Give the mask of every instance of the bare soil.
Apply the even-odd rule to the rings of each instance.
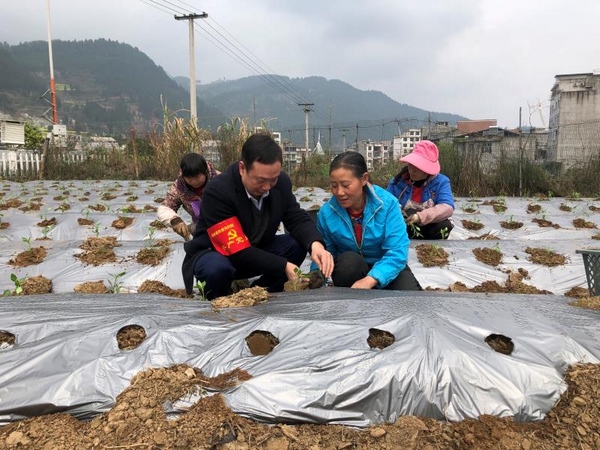
[[[484,248],[480,247],[472,250],[474,255],[477,260],[491,266],[497,266],[501,264],[503,255],[502,252],[497,249],[493,248]]]
[[[255,330],[248,335],[245,340],[252,355],[257,356],[266,355],[270,353],[280,342],[278,338],[268,331],[260,330]]]
[[[8,222],[2,221],[4,222],[0,222],[0,230],[2,230],[7,229],[10,225],[10,223]]]
[[[219,297],[211,302],[212,307],[216,309],[236,307],[247,307],[266,302],[269,297],[269,294],[265,288],[257,286],[242,290],[229,296]]]
[[[157,219],[156,219],[149,224],[149,225],[154,228],[157,229],[166,229],[167,227],[167,226]]]
[[[541,205],[535,204],[531,204],[530,202],[527,207],[527,213],[539,213],[542,209]]]
[[[488,232],[478,236],[473,236],[468,238],[468,240],[499,240],[499,237],[492,232]]]
[[[136,260],[138,263],[153,266],[160,264],[168,254],[170,250],[169,246],[164,246],[159,244],[151,247],[144,248],[139,251],[136,256]]]
[[[33,276],[25,279],[22,286],[23,288],[23,295],[33,295],[50,293],[52,290],[52,281],[44,276]]]
[[[475,231],[482,229],[484,226],[481,222],[477,222],[463,219],[461,221],[463,228],[470,230]]]
[[[371,349],[372,348],[383,349],[388,347],[395,342],[395,336],[388,331],[375,328],[369,328],[369,335],[367,339],[367,343]]]
[[[513,230],[521,228],[523,226],[523,222],[517,221],[500,221],[501,228]]]
[[[562,202],[559,208],[561,211],[570,212],[573,210],[573,207],[570,206],[563,203]]]
[[[500,334],[491,334],[485,338],[485,342],[493,349],[498,352],[507,355],[511,355],[514,349],[514,344],[511,338]]]
[[[112,222],[111,226],[117,229],[123,229],[131,225],[132,224],[134,219],[131,217],[120,217],[118,218]]]
[[[77,221],[79,225],[84,226],[93,225],[94,221],[90,219],[86,218],[78,218]]]
[[[570,305],[580,307],[597,310],[600,310],[600,296],[594,296],[592,297],[582,297],[573,302],[569,302]]]
[[[47,250],[42,246],[37,247],[33,247],[22,252],[17,254],[15,258],[8,261],[8,264],[18,267],[25,267],[38,264],[42,262],[45,258],[47,254]]]
[[[108,263],[115,262],[117,258],[113,248],[121,245],[115,236],[111,236],[107,237],[90,237],[85,240],[80,247],[84,252],[74,256],[79,259],[85,264],[96,266]]]
[[[593,222],[587,221],[583,218],[576,218],[578,219],[574,219],[572,223],[575,228],[580,228],[595,229],[598,227]]]
[[[16,341],[16,336],[12,333],[5,331],[0,330],[0,349],[5,348],[5,347],[14,345]]]
[[[537,218],[533,218],[535,219],[532,219],[532,222],[537,224],[539,227],[543,228],[547,228],[551,227],[557,229],[561,228],[560,225],[553,223],[553,222],[546,219]]]
[[[192,298],[193,296],[187,294],[185,289],[173,289],[161,282],[156,280],[145,280],[138,289],[138,293],[156,293],[167,296],[179,298]]]
[[[528,273],[524,268],[519,268],[517,272],[506,270],[507,278],[502,285],[493,280],[485,281],[469,289],[463,282],[457,282],[453,284],[446,289],[427,289],[430,290],[437,290],[455,292],[495,293],[537,294],[552,294],[552,292],[545,290],[541,290],[533,286],[526,284],[523,280],[528,278]]]
[[[549,267],[553,267],[566,264],[567,260],[565,256],[548,249],[527,247],[524,251],[530,255],[528,259],[532,262],[536,264],[544,265]]]
[[[456,422],[443,422],[411,416],[402,416],[393,423],[376,425],[362,430],[336,425],[320,425],[310,424],[269,426],[236,415],[226,407],[221,395],[202,395],[208,388],[222,390],[250,379],[251,375],[239,368],[211,379],[197,369],[182,364],[166,368],[152,368],[134,375],[128,388],[118,396],[112,409],[89,422],[80,422],[67,414],[54,414],[15,422],[0,429],[0,449],[127,449],[156,450],[160,449],[269,450],[339,450],[343,449],[378,450],[414,449],[425,450],[450,449],[513,450],[597,449],[600,445],[600,365],[578,364],[568,369],[564,378],[569,387],[544,420],[534,423],[516,423],[512,419],[488,416]],[[174,401],[190,393],[200,393],[200,400],[178,418],[168,420],[162,406],[166,400]]]
[[[56,217],[51,217],[53,218],[43,220],[37,223],[37,226],[42,227],[47,227],[54,226],[57,224],[57,220]]]
[[[442,267],[448,264],[449,260],[448,261],[449,256],[445,249],[439,246],[431,244],[418,244],[415,249],[417,253],[417,257],[420,263],[425,267],[433,267],[435,266]]]
[[[146,339],[147,335],[145,329],[139,325],[133,324],[122,327],[117,333],[116,337],[118,348],[122,350],[131,350],[136,348]]]
[[[86,294],[100,294],[109,293],[110,291],[106,286],[102,280],[97,280],[99,281],[86,282],[79,284],[74,287],[74,292]]]

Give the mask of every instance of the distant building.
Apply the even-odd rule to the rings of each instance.
[[[556,161],[566,168],[578,163],[589,161],[590,157],[600,154],[600,139],[598,139],[600,128],[600,70],[592,73],[587,73],[556,75],[554,85],[551,91],[551,102],[550,106],[548,156],[551,159]]]
[[[23,122],[10,120],[2,120],[0,123],[0,145],[5,146],[21,146],[25,144],[25,130],[24,132],[25,125]]]
[[[392,154],[391,156],[393,161],[398,161],[401,157],[405,156],[411,152],[415,144],[422,139],[422,130],[414,128],[403,132],[400,136],[394,136],[392,143]]]
[[[376,168],[389,163],[392,155],[392,142],[388,141],[376,141],[378,142],[367,140],[369,141],[358,141],[358,152],[362,154],[366,161],[369,170]]]

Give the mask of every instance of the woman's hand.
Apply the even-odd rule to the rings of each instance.
[[[363,278],[356,281],[351,287],[351,288],[356,289],[371,289],[375,287],[377,285],[378,281],[374,278],[370,276],[367,276]]]
[[[417,213],[414,213],[406,218],[405,221],[407,225],[416,225],[420,224],[420,219]]]
[[[326,279],[331,277],[333,271],[334,265],[334,261],[333,257],[330,252],[326,250],[321,242],[316,241],[311,244],[311,258],[317,265],[323,274]]]

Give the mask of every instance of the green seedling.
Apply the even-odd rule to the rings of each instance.
[[[207,292],[205,292],[206,281],[202,281],[198,280],[195,286],[199,293],[199,299],[204,301],[208,300],[207,296]]]
[[[12,295],[18,295],[22,293],[23,291],[23,284],[25,280],[25,278],[21,278],[19,279],[16,274],[12,273],[10,277],[11,281],[13,282],[15,286],[13,290],[8,289],[3,292],[4,297]]]
[[[409,224],[407,225],[411,228],[412,234],[413,236],[419,238],[419,237],[422,238],[423,236],[418,225],[414,224]]]
[[[442,239],[446,239],[449,235],[449,231],[447,227],[445,227],[440,230],[440,234]]]
[[[97,238],[99,237],[100,229],[100,224],[99,222],[95,222],[92,226],[92,231],[95,237]]]
[[[127,273],[124,271],[117,274],[109,274],[112,278],[112,279],[108,281],[109,286],[108,290],[112,293],[116,294],[120,293],[123,286],[123,284],[121,280],[120,282],[120,278],[124,276]]]
[[[55,228],[55,225],[51,225],[43,227],[41,232],[43,240],[48,238],[48,234]]]
[[[27,250],[31,250],[31,236],[27,237],[22,237],[21,240],[26,244],[27,248]]]

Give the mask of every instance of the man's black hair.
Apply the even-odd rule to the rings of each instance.
[[[283,164],[282,150],[272,137],[266,134],[254,134],[249,137],[243,145],[242,150],[242,160],[246,169],[249,170],[254,162],[258,162],[262,164],[270,165],[279,162]]]

